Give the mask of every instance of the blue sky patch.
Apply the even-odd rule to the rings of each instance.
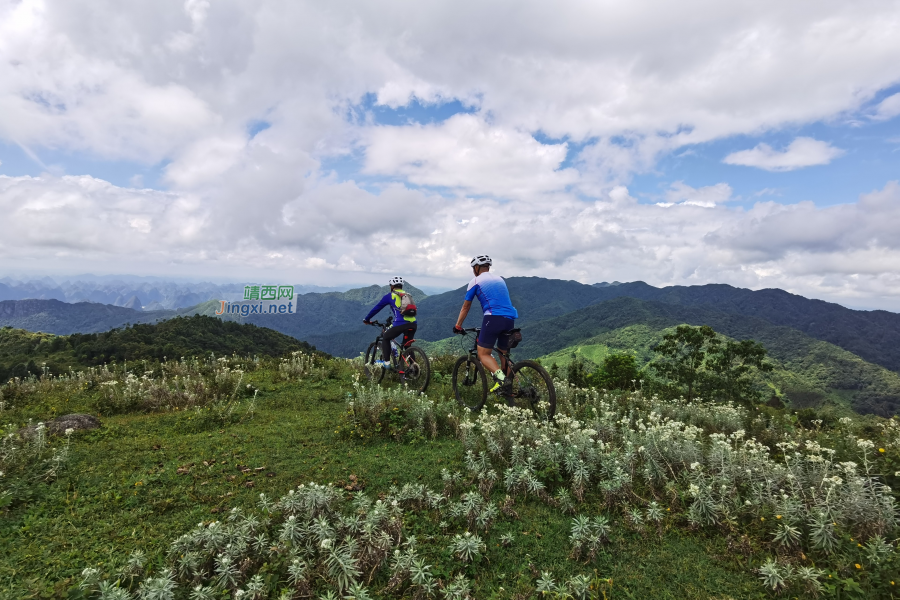
[[[377,104],[377,94],[367,92],[359,103],[350,107],[350,120],[354,122],[365,122],[370,119],[375,125],[403,126],[411,124],[423,125],[440,123],[457,114],[474,114],[478,109],[474,106],[468,106],[456,99],[444,102],[432,103],[424,103],[414,96],[407,105],[395,108]]]
[[[855,202],[861,194],[882,188],[888,181],[900,179],[900,118],[885,122],[859,121],[851,123],[819,123],[796,127],[787,127],[759,136],[735,136],[702,144],[684,147],[660,159],[652,172],[637,175],[627,184],[631,194],[643,202],[654,203],[664,200],[665,192],[674,181],[682,181],[695,189],[725,182],[733,188],[733,197],[740,197],[734,204],[750,206],[762,198],[788,204],[807,201],[823,206]],[[754,148],[761,143],[766,143],[777,151],[783,151],[796,137],[807,137],[829,143],[845,152],[827,164],[805,167],[783,172],[772,172],[756,167],[724,164],[723,160],[731,153]]]
[[[547,135],[540,131],[531,135],[535,140],[544,145],[558,145],[563,143],[567,143],[567,153],[565,158],[559,166],[558,170],[574,167],[577,159],[583,149],[588,146],[596,142],[596,138],[592,138],[579,142],[573,142],[567,136],[560,138],[554,138]]]
[[[248,134],[251,139],[261,132],[271,127],[271,123],[265,120],[259,119],[261,120],[253,120],[248,123],[247,130]]]
[[[19,176],[39,176],[45,173],[49,173],[55,176],[72,175],[87,175],[107,181],[119,187],[161,189],[163,172],[169,162],[165,161],[152,165],[123,160],[111,160],[93,157],[85,153],[71,152],[41,148],[35,149],[22,147],[16,144],[0,142],[0,174],[14,177]]]

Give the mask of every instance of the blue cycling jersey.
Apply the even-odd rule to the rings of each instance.
[[[471,301],[477,296],[484,314],[506,317],[513,319],[518,317],[517,311],[512,305],[506,283],[502,278],[490,272],[485,272],[472,279],[469,283],[465,297],[465,301]]]

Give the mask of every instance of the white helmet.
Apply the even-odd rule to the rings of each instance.
[[[389,281],[389,285],[392,286],[398,285],[402,286],[404,283],[403,277],[396,276],[392,277]]]
[[[481,255],[474,257],[471,261],[470,265],[471,267],[488,265],[487,266],[492,265],[492,261],[490,257],[486,255]]]

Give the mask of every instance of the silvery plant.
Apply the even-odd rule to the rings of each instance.
[[[387,590],[410,595],[415,598],[469,598],[470,583],[462,576],[441,583],[433,574],[433,566],[418,554],[416,539],[403,533],[404,509],[438,512],[445,508],[446,498],[422,485],[412,484],[390,490],[383,499],[373,500],[360,491],[348,503],[334,486],[310,483],[299,486],[275,501],[261,493],[256,510],[232,509],[222,521],[203,522],[170,543],[168,567],[155,573],[148,572],[146,555],[135,551],[112,578],[101,578],[98,568],[84,569],[81,585],[87,596],[104,600],[166,600],[186,596],[194,600],[220,598],[225,594],[244,600],[254,600],[269,597],[264,578],[257,572],[262,565],[282,565],[285,585],[278,598],[311,597],[315,587],[328,586],[322,597],[364,600],[373,596],[369,586],[380,571],[389,573]],[[461,565],[478,559],[486,549],[482,538],[467,532],[447,542]]]
[[[640,531],[649,523],[658,526],[674,508],[693,528],[718,527],[732,530],[751,520],[762,525],[777,548],[817,553],[825,559],[837,551],[842,536],[876,541],[872,557],[892,555],[896,543],[882,541],[897,538],[898,512],[894,496],[873,470],[873,454],[886,452],[871,441],[854,437],[847,428],[840,443],[843,456],[816,441],[816,431],[776,428],[741,407],[695,401],[665,402],[636,393],[625,397],[568,387],[562,390],[560,404],[573,414],[559,414],[552,423],[539,419],[530,411],[498,405],[496,412],[483,411],[459,426],[469,472],[476,480],[491,469],[502,472],[502,483],[510,496],[535,496],[564,510],[571,510],[571,497],[581,501],[588,492],[601,495],[606,505],[619,511],[631,527]],[[777,561],[761,566],[765,585],[778,592],[792,580],[815,592],[817,571],[792,570]],[[575,517],[571,539],[575,556],[594,555],[603,540],[603,526],[593,530],[587,517]],[[742,424],[749,423],[782,440],[770,446],[748,436]],[[884,445],[894,448],[900,440],[900,426],[892,421],[882,425]],[[541,475],[550,473],[562,478],[566,485],[551,495]],[[633,504],[643,493],[651,496],[642,506]],[[659,504],[659,498],[667,498],[666,511]]]

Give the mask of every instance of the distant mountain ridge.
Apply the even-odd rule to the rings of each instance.
[[[776,289],[754,291],[721,284],[657,288],[641,282],[586,285],[578,282],[531,277],[512,277],[507,279],[512,299],[520,314],[517,324],[524,327],[534,323],[563,316],[586,307],[612,299],[626,297],[678,306],[708,308],[718,313],[762,319],[772,325],[790,327],[813,338],[828,342],[893,371],[900,372],[900,315],[886,311],[859,311],[822,301],[809,299]],[[373,338],[376,331],[362,324],[362,319],[378,298],[386,292],[388,286],[371,286],[342,292],[309,293],[298,296],[297,314],[289,317],[258,315],[236,320],[268,327],[314,344],[323,350],[339,356],[354,356]],[[129,311],[125,308],[81,303],[64,307],[45,301],[26,300],[24,305],[13,307],[8,301],[0,302],[0,324],[54,333],[95,332],[129,323],[153,322],[179,315],[200,313],[212,316],[215,309],[213,301],[174,311]],[[419,307],[419,328],[416,337],[429,342],[449,337],[463,299],[465,287],[429,296],[417,288],[408,286]],[[480,323],[480,308],[476,301],[465,325],[470,326]]]
[[[870,362],[881,365],[894,371],[900,371],[900,314],[882,310],[868,311],[853,310],[837,304],[807,298],[778,289],[749,290],[724,284],[710,284],[699,286],[676,286],[657,288],[640,281],[599,289],[597,302],[621,296],[687,306],[708,306],[718,311],[760,318],[773,324],[794,328],[814,338],[829,342],[856,354]]]
[[[68,280],[59,283],[48,277],[35,280],[21,281],[6,278],[0,279],[0,300],[51,299],[72,303],[85,301],[146,310],[174,310],[191,307],[209,300],[238,300],[242,298],[244,284],[215,284],[207,282],[191,283],[181,283],[162,280],[119,279],[106,277]],[[342,287],[324,287],[312,285],[295,285],[295,293],[301,294],[313,292],[322,293],[347,289]]]
[[[520,357],[548,357],[583,352],[605,352],[612,348],[631,348],[644,354],[643,360],[649,360],[649,348],[664,330],[679,324],[706,325],[733,339],[754,339],[764,344],[779,365],[778,386],[854,405],[859,411],[893,415],[900,410],[900,315],[884,311],[858,311],[776,290],[753,291],[725,285],[654,287],[641,282],[594,285],[532,277],[510,277],[507,281],[513,303],[521,316],[516,323],[523,329],[524,341],[515,353]],[[377,336],[377,329],[361,323],[370,309],[387,291],[387,286],[372,286],[341,292],[299,294],[295,315],[225,316],[222,320],[253,324],[286,334],[336,356],[355,357]],[[193,314],[213,316],[219,304],[214,299],[178,311],[141,311],[90,302],[69,304],[55,300],[0,301],[0,325],[58,334],[97,333],[129,324],[152,323]],[[429,296],[416,287],[407,285],[419,308],[418,338],[428,351],[460,351],[457,343],[451,342],[452,328],[463,300],[465,287]],[[480,325],[482,311],[476,301],[464,325]],[[388,313],[384,310],[377,318],[384,320]]]
[[[106,304],[85,302],[77,303],[68,303],[53,299],[46,300],[34,299],[26,300],[10,300],[0,301],[0,325],[29,330],[64,335],[75,333],[96,333],[119,327],[127,323],[150,322],[167,319],[178,315],[176,311],[145,312]]]

